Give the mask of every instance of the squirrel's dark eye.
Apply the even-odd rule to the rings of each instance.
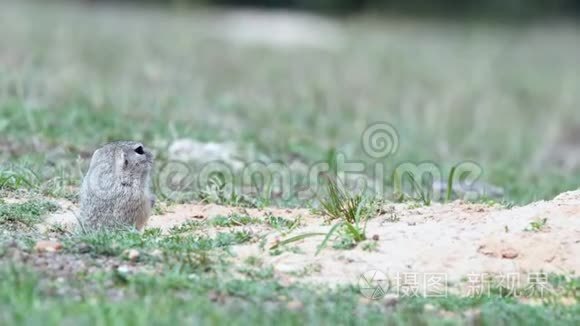
[[[127,166],[129,162],[128,161],[126,158],[124,161],[124,166]]]
[[[135,151],[137,154],[142,155],[144,154],[144,150],[142,146],[140,146],[136,148]]]

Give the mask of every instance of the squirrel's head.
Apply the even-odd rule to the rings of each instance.
[[[91,163],[91,167],[94,165],[99,165],[98,170],[106,169],[111,174],[119,178],[123,182],[143,180],[149,175],[153,165],[153,155],[142,143],[133,141],[119,141],[107,144],[95,151]]]
[[[148,174],[151,170],[153,162],[153,154],[148,150],[139,142],[127,141],[125,142],[119,142],[119,147],[117,151],[117,165],[123,172],[135,175],[141,175]]]

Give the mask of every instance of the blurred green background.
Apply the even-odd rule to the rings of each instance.
[[[580,1],[576,0],[437,0],[433,1],[415,0],[147,0],[143,1],[135,0],[118,0],[121,1],[163,3],[174,5],[200,4],[246,6],[269,8],[287,8],[303,10],[310,10],[329,13],[350,13],[364,11],[377,11],[394,13],[421,15],[456,16],[481,16],[509,18],[520,18],[545,16],[564,15],[568,16],[573,15],[578,16],[580,12]],[[92,0],[96,2],[103,0]]]
[[[230,6],[201,6],[199,2],[165,2],[110,1],[2,1],[0,13],[0,163],[9,164],[8,177],[27,165],[41,184],[53,191],[52,181],[59,176],[73,194],[87,166],[77,166],[79,156],[85,164],[93,150],[105,142],[120,139],[139,139],[154,149],[161,161],[181,138],[207,144],[218,143],[223,151],[218,155],[229,155],[228,148],[237,147],[233,154],[242,162],[284,162],[299,174],[308,166],[327,160],[334,151],[344,153],[349,160],[376,163],[361,148],[361,136],[368,124],[386,120],[397,128],[400,135],[399,151],[387,159],[388,170],[403,162],[434,162],[442,168],[444,178],[452,166],[463,161],[475,161],[485,170],[481,180],[505,190],[505,200],[521,203],[548,198],[580,186],[580,27],[576,18],[568,17],[579,6],[574,1],[544,1],[332,2],[258,2],[262,5],[350,12],[350,15],[319,15],[319,13]],[[487,13],[514,19],[463,19]],[[439,19],[436,14],[453,15],[453,19]],[[392,184],[390,173],[381,182]],[[522,16],[543,18],[518,21]],[[431,13],[433,17],[420,17],[421,13]]]

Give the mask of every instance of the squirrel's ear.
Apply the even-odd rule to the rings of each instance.
[[[100,148],[96,150],[93,153],[92,158],[91,156],[90,166],[94,165],[95,164],[101,150]]]

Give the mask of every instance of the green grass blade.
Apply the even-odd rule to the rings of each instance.
[[[319,246],[315,255],[318,255],[323,248],[325,248],[326,244],[332,235],[338,228],[339,227],[343,225],[343,222],[338,222],[340,223],[335,224],[326,235],[325,239],[322,242]]]
[[[365,236],[363,232],[361,232],[361,230],[350,223],[345,223],[345,225],[349,233],[350,232],[352,235],[354,240],[357,242],[363,241],[365,238]]]
[[[451,201],[453,192],[453,180],[456,169],[456,166],[453,166],[450,171],[450,174],[448,178],[447,185],[446,200],[447,202]]]
[[[298,235],[281,241],[277,243],[270,247],[270,250],[276,249],[280,246],[288,244],[294,242],[299,241],[306,238],[314,236],[318,236],[327,235],[324,233],[307,233],[299,235]]]
[[[428,196],[428,190],[423,189],[423,187],[417,181],[414,176],[410,173],[408,173],[408,174],[410,178],[413,183],[413,185],[417,192],[419,193],[421,201],[427,206],[429,206],[431,202],[429,197]]]

